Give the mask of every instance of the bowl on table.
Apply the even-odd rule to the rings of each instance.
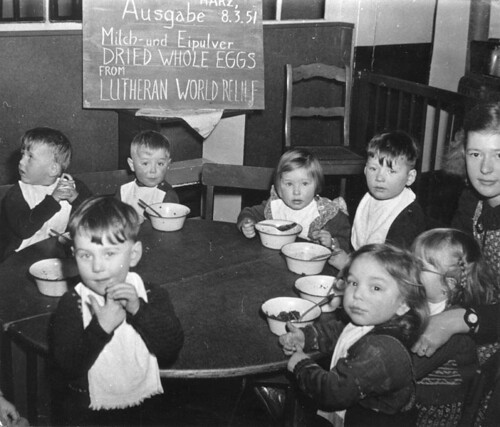
[[[302,230],[302,226],[293,222],[294,221],[270,219],[261,221],[255,224],[255,228],[258,232],[262,245],[268,248],[280,250],[285,244],[294,242]],[[276,228],[280,226],[287,226],[295,224],[292,228],[282,231]]]
[[[268,300],[262,304],[261,310],[266,317],[271,332],[278,336],[287,333],[286,326],[287,321],[292,321],[294,325],[300,328],[313,323],[321,314],[321,310],[319,307],[315,307],[299,322],[294,320],[298,319],[302,313],[315,305],[312,302],[307,300],[295,297],[277,297]]]
[[[321,273],[328,259],[332,253],[330,249],[318,244],[307,242],[294,242],[284,245],[281,249],[281,251],[285,257],[287,265],[290,271],[298,274],[311,275],[316,275]]]
[[[341,302],[343,293],[337,293],[334,285],[337,281],[336,277],[325,275],[311,275],[302,277],[296,280],[295,287],[301,298],[306,299],[314,303],[318,303],[326,297],[329,291],[329,295],[334,295],[331,300],[320,306],[323,312],[331,312],[338,308]]]
[[[68,289],[68,282],[72,279],[78,276],[78,271],[76,263],[74,259],[54,258],[48,258],[36,262],[30,266],[29,271],[30,275],[34,278],[39,291],[44,295],[54,297],[61,297]]]
[[[151,208],[158,212],[162,217],[157,216],[150,208],[146,210],[149,216],[151,222],[154,229],[161,231],[177,231],[182,229],[187,216],[190,212],[190,208],[184,205],[175,203],[157,203],[151,205]]]

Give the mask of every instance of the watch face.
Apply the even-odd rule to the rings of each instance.
[[[478,316],[474,313],[470,313],[468,316],[468,321],[473,324],[476,324],[478,321]]]

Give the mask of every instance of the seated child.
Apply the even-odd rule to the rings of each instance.
[[[289,332],[279,337],[284,353],[291,356],[288,362],[288,370],[292,373],[301,391],[311,398],[320,410],[317,414],[335,425],[358,426],[406,426],[415,425],[415,414],[412,410],[415,388],[410,349],[425,326],[428,315],[424,288],[419,284],[420,264],[412,255],[404,250],[384,244],[369,244],[352,253],[341,275],[345,283],[343,307],[350,321],[347,325],[334,318],[299,329],[289,322],[287,328]],[[325,354],[333,354],[329,370],[325,370],[303,352],[317,350]],[[315,425],[320,422],[316,418]]]
[[[179,199],[173,187],[165,180],[166,172],[171,161],[170,154],[170,144],[168,140],[165,136],[158,132],[149,130],[139,132],[133,139],[130,148],[130,156],[127,160],[130,168],[135,174],[136,179],[121,186],[118,197],[120,200],[133,206],[140,217],[141,223],[144,219],[144,209],[139,206],[138,201],[140,199],[149,204],[165,202],[179,203]]]
[[[416,200],[415,194],[409,187],[416,179],[415,165],[418,157],[418,148],[414,140],[407,133],[400,131],[393,131],[377,135],[370,140],[367,147],[367,161],[364,171],[368,188],[368,192],[364,196],[358,205],[353,223],[351,239],[352,247],[356,250],[365,244],[374,243],[389,243],[408,249],[416,236],[426,229],[425,216],[422,209]],[[340,270],[347,261],[347,253],[341,252],[330,259],[328,262]]]
[[[301,238],[316,241],[329,248],[334,246],[348,250],[350,234],[350,226],[347,209],[345,202],[341,197],[331,200],[318,195],[322,188],[324,178],[322,168],[316,157],[310,152],[300,149],[292,149],[281,156],[275,172],[274,184],[270,191],[270,198],[260,205],[244,208],[237,219],[237,226],[247,238],[252,238],[256,235],[255,228],[256,223],[265,219],[281,219],[293,221],[302,226]]]
[[[497,301],[498,281],[485,262],[478,244],[472,236],[451,228],[439,228],[426,231],[417,237],[413,246],[414,254],[423,261],[423,270],[421,274],[421,281],[426,290],[427,299],[431,315],[440,313],[448,308],[459,307],[467,308],[476,305],[491,304]],[[430,357],[426,357],[423,351],[413,356],[417,383],[418,427],[438,425],[455,426],[461,420],[465,397],[478,364],[476,346],[469,334],[456,334],[445,345]]]
[[[67,382],[68,387],[63,397],[63,412],[66,423],[70,425],[113,425],[121,423],[125,425],[138,425],[148,414],[148,404],[153,396],[163,393],[159,374],[158,359],[168,364],[176,358],[183,343],[183,333],[166,290],[159,287],[145,286],[140,276],[128,270],[138,264],[142,254],[142,244],[137,239],[139,220],[137,213],[132,207],[112,197],[95,197],[84,202],[72,215],[69,225],[74,254],[82,281],[62,297],[59,303],[50,327],[50,349]]]
[[[0,216],[0,259],[10,254],[51,236],[50,229],[60,233],[65,232],[72,209],[76,207],[91,194],[84,184],[72,178],[69,174],[64,173],[71,161],[71,146],[69,141],[63,133],[54,129],[41,127],[28,130],[21,139],[21,152],[22,156],[19,165],[20,181],[11,188],[3,199]]]

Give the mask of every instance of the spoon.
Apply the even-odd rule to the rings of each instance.
[[[330,293],[336,285],[336,281],[334,279],[334,281],[328,290],[326,296],[318,302],[316,303],[300,315],[300,316],[297,320],[293,320],[291,321],[292,323],[297,322],[301,322],[305,316],[307,314],[313,310],[315,308],[323,305],[330,301],[333,297],[343,295],[340,293]]]
[[[148,209],[152,211],[155,215],[161,218],[163,216],[148,204],[141,199],[138,199],[138,204],[144,209]]]
[[[269,226],[275,228],[280,231],[286,231],[291,229],[297,226],[297,223],[294,222],[290,224],[277,225],[269,223],[261,224],[265,226]]]

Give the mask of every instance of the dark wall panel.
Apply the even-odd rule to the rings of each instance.
[[[116,169],[118,162],[118,118],[116,112],[107,110],[83,110],[82,105],[82,40],[81,33],[62,32],[29,34],[4,33],[0,37],[0,184],[10,183],[17,179],[17,168],[19,139],[25,130],[38,126],[47,126],[59,129],[65,133],[72,143],[74,154],[70,172],[96,171]]]

